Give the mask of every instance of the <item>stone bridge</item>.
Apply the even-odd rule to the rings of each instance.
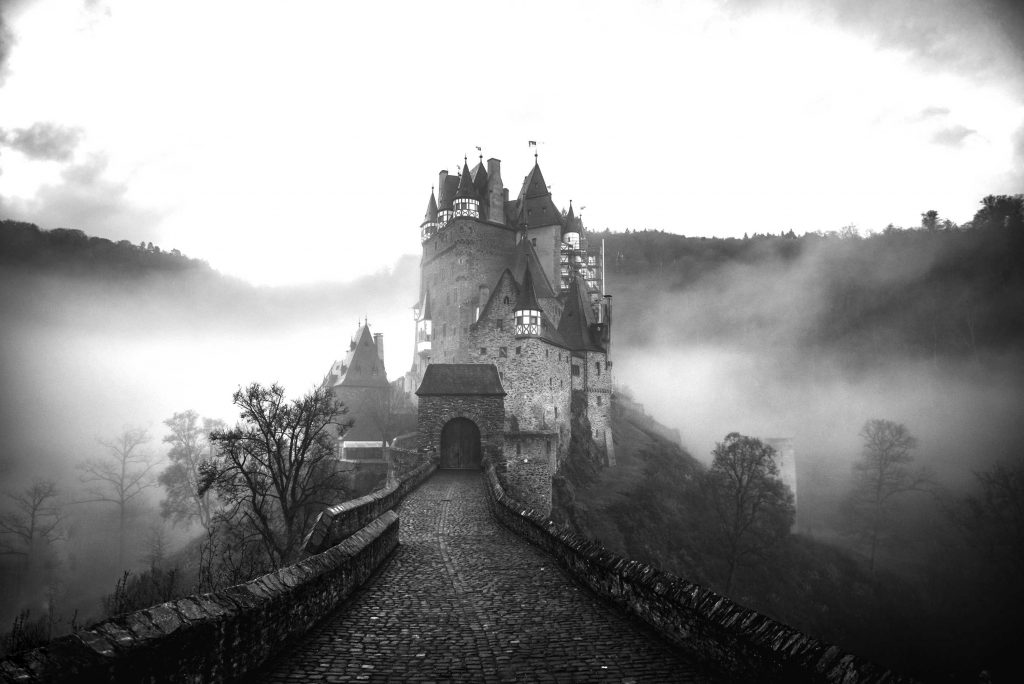
[[[1,681],[216,681],[291,682],[314,681],[506,682],[867,681],[904,681],[899,676],[739,606],[714,593],[640,563],[614,556],[598,545],[572,535],[506,496],[494,471],[437,471],[428,463],[385,491],[329,509],[306,541],[310,556],[296,565],[222,592],[183,599],[115,618],[0,664]]]

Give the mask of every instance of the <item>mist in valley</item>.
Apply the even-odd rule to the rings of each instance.
[[[405,372],[412,329],[409,308],[416,295],[414,259],[405,256],[377,274],[345,283],[331,282],[298,287],[259,288],[203,268],[127,277],[114,272],[63,274],[53,269],[7,263],[0,268],[0,384],[4,391],[0,415],[5,447],[0,451],[3,513],[25,517],[13,496],[23,496],[39,482],[53,481],[57,495],[44,501],[44,508],[58,510],[62,520],[50,544],[26,565],[26,556],[13,553],[0,554],[0,633],[8,630],[17,615],[28,608],[30,620],[53,619],[55,634],[102,614],[101,597],[112,593],[126,568],[136,575],[150,567],[156,550],[165,560],[203,532],[198,524],[173,525],[159,513],[166,491],[154,481],[169,464],[166,419],[186,410],[233,425],[238,418],[232,392],[252,382],[282,384],[290,398],[297,398],[319,384],[335,359],[343,358],[359,321],[368,316],[373,331],[383,333],[390,378]],[[133,429],[145,430],[148,439],[135,450],[154,465],[146,479],[149,484],[129,503],[124,560],[118,564],[118,505],[94,501],[96,485],[83,482],[82,463],[111,458],[109,442]],[[15,535],[5,535],[6,549],[22,550]]]

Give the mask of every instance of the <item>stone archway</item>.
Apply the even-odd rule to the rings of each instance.
[[[448,421],[442,429],[440,443],[440,462],[439,467],[443,469],[479,469],[481,465],[481,436],[479,428],[472,420],[460,417]]]

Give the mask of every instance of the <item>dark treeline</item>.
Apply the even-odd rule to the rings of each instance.
[[[54,270],[66,274],[101,274],[106,278],[147,275],[156,272],[170,273],[200,269],[210,271],[207,262],[186,257],[177,248],[166,252],[151,242],[135,245],[126,240],[114,242],[105,238],[89,236],[81,230],[61,228],[43,231],[34,224],[0,219],[0,264],[40,271]]]
[[[988,197],[972,222],[959,226],[907,229],[892,227],[863,238],[852,228],[827,233],[755,235],[747,238],[693,238],[657,231],[594,234],[605,240],[609,287],[619,300],[633,300],[641,293],[665,294],[678,305],[677,293],[715,292],[748,282],[751,302],[723,302],[731,306],[696,307],[686,319],[676,315],[660,326],[640,325],[633,309],[618,309],[618,315],[627,321],[616,330],[628,336],[626,343],[647,344],[657,332],[669,332],[674,339],[712,341],[723,338],[756,338],[758,344],[837,349],[854,361],[882,352],[922,356],[978,354],[979,350],[999,351],[1020,349],[1024,336],[1024,221],[1021,217],[1024,195]],[[763,300],[770,292],[776,301]]]

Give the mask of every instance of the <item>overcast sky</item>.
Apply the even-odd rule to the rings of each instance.
[[[933,208],[958,223],[969,219],[985,194],[1024,192],[1024,12],[1011,2],[940,0],[864,0],[508,3],[172,1],[124,0],[0,0],[0,216],[177,249],[256,283],[273,284],[350,279],[392,264],[398,254],[418,251],[418,227],[439,168],[456,169],[464,155],[501,158],[503,179],[514,196],[534,159],[526,141],[539,140],[540,162],[558,205],[584,207],[590,229],[654,228],[690,235],[740,236],[745,232],[829,230],[853,223],[864,231],[919,223],[920,212]]]

